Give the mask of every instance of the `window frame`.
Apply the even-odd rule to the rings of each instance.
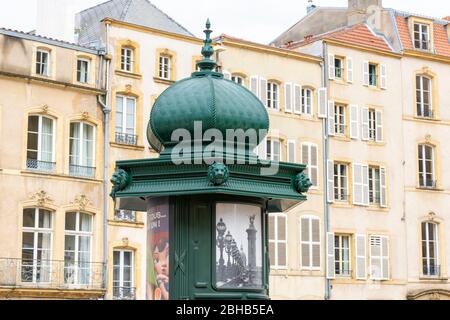
[[[334,249],[335,247],[334,257],[335,265],[334,265],[336,277],[341,278],[352,278],[352,236],[349,234],[335,234],[335,238]],[[343,245],[343,239],[344,237],[348,238],[348,248],[345,249],[348,250],[348,261],[346,261],[343,258],[342,252],[344,248]],[[348,274],[343,274],[342,269],[343,271],[343,266],[345,262],[349,263],[348,264],[348,271],[347,269]],[[339,255],[340,259],[336,259],[336,251],[339,251]],[[336,246],[336,238],[338,238],[339,244],[339,246]],[[339,269],[336,268],[336,263],[339,263]]]
[[[27,153],[26,157],[27,161],[30,160],[35,160],[33,159],[29,159],[28,152],[37,152],[37,161],[43,162],[42,157],[42,141],[43,137],[42,128],[43,118],[45,118],[52,121],[52,158],[51,162],[54,166],[56,162],[56,154],[55,150],[56,146],[56,119],[49,117],[45,115],[35,114],[29,114],[27,118]],[[37,150],[29,149],[29,134],[37,134]],[[30,131],[29,125],[30,117],[38,117],[38,132]],[[47,171],[54,171],[53,170],[44,170]],[[27,168],[30,169],[28,165],[27,163]]]
[[[37,48],[36,53],[35,74],[39,76],[41,76],[50,77],[51,73],[51,56],[52,50],[45,48]],[[47,56],[47,61],[45,64],[42,60],[42,54],[46,54]],[[47,72],[43,73],[44,69]],[[39,59],[39,54],[40,56],[41,59]]]
[[[379,69],[379,63],[369,62],[369,86],[372,87],[378,88],[378,87],[380,84],[379,78],[380,74]],[[375,74],[374,74],[370,71],[375,71]],[[374,84],[371,80],[374,80],[375,82]],[[372,69],[374,70],[371,70]]]
[[[137,115],[137,98],[135,97],[125,95],[117,94],[116,97],[116,101],[115,118],[116,116],[115,131],[116,133],[125,134],[129,134],[125,131],[128,129],[126,123],[127,123],[126,119],[127,115],[127,101],[130,100],[134,101],[134,116],[133,131],[133,135],[137,136],[136,132],[137,128],[136,129]],[[118,98],[122,98],[122,127],[120,132],[117,131],[117,113],[118,115],[117,108],[117,104]]]
[[[334,136],[338,136],[343,137],[347,136],[347,105],[340,103],[336,103],[335,101],[334,108]]]
[[[335,73],[334,75],[336,80],[339,80],[344,81],[345,67],[344,68],[345,58],[339,56],[335,56],[334,59],[334,67]],[[340,64],[340,66],[339,68],[337,64],[338,60]],[[340,76],[339,74],[340,71]]]
[[[72,137],[69,128],[69,167],[74,166],[87,168],[94,169],[93,175],[85,175],[91,178],[95,177],[96,161],[96,126],[88,122],[79,120],[80,121],[74,121],[70,122],[70,127],[76,124],[80,125],[78,137]],[[84,131],[86,126],[92,127],[92,151],[91,149],[92,155],[92,167],[87,165],[87,159],[84,154],[84,144],[88,141],[84,137]],[[71,145],[71,140],[78,140],[79,145],[78,146],[79,154],[75,155],[72,154]],[[72,163],[72,160],[74,157],[79,158],[78,163]],[[74,174],[70,174],[73,176]]]
[[[384,235],[372,234],[368,236],[369,254],[370,277],[370,279],[377,281],[385,281],[389,280],[390,276],[390,267],[391,263],[390,250],[390,237]],[[380,256],[372,256],[372,239],[376,239],[374,238],[379,238]],[[380,260],[380,267],[381,265],[380,273],[380,277],[374,277],[372,267],[373,269],[372,259],[376,259]],[[387,257],[387,277],[383,277],[384,271],[383,260]],[[383,238],[386,242],[387,254],[386,256],[383,250]]]
[[[273,81],[267,81],[267,109],[273,110],[275,111],[279,111],[280,107],[280,98],[279,100],[280,94],[280,86],[277,82]]]
[[[437,187],[436,161],[436,146],[426,143],[419,143],[418,146],[418,182],[419,188],[426,189],[436,189]],[[431,148],[431,159],[426,159],[426,148]],[[431,169],[432,169],[431,173],[426,171],[427,166],[427,162],[431,162]],[[428,180],[427,177],[429,175],[433,176],[431,180]],[[428,181],[432,181],[432,186],[428,186]],[[420,169],[422,165],[422,173]]]
[[[440,234],[439,230],[440,224],[436,222],[432,221],[423,221],[421,224],[421,244],[420,248],[421,252],[421,274],[423,277],[438,278],[440,275],[440,243],[439,238]],[[430,271],[430,267],[432,266],[430,262],[433,258],[431,258],[430,253],[430,242],[429,225],[433,225],[434,233],[434,239],[435,255],[434,259],[435,263],[432,267],[437,267],[437,273],[433,275]],[[430,274],[425,274],[425,267],[427,267]],[[423,229],[425,225],[425,240],[423,237]],[[424,252],[423,248],[425,242],[426,252]],[[426,265],[423,264],[426,262]]]
[[[270,236],[268,241],[270,247],[270,243],[274,243],[274,253],[275,257],[274,261],[270,260],[270,268],[276,270],[287,270],[289,265],[288,258],[288,218],[287,214],[283,213],[269,213],[269,219],[272,218],[274,219],[274,239],[270,239]],[[278,236],[278,222],[279,218],[285,218],[285,240],[280,240]],[[280,265],[278,260],[279,256],[279,244],[285,244],[285,257],[286,265]]]
[[[306,87],[302,87],[301,92],[301,114],[305,115],[312,116],[314,112],[313,111],[314,107],[313,103],[314,97],[314,93],[313,89]],[[304,102],[308,102],[309,100],[309,104]],[[308,96],[308,92],[309,94],[309,99]]]
[[[244,86],[244,81],[245,81],[244,77],[238,74],[232,74],[230,79],[237,84]],[[239,81],[240,79],[240,83]]]
[[[113,298],[122,298],[115,295],[115,288],[124,288],[134,290],[136,286],[135,281],[135,251],[130,249],[126,249],[115,248],[113,251],[113,259],[112,263],[113,267],[112,274],[112,284]],[[125,287],[124,284],[124,255],[126,253],[130,253],[131,256],[129,268],[130,267],[130,287]],[[119,267],[119,286],[117,287],[113,284],[118,281],[114,279],[115,271],[114,273],[116,267]],[[114,264],[114,255],[117,251],[119,254],[119,265]]]
[[[369,176],[368,174],[369,192],[369,204],[370,206],[374,206],[381,207],[381,194],[382,190],[381,185],[382,181],[381,180],[381,168],[378,166],[369,166],[368,168]],[[378,184],[375,176],[374,178],[374,172],[375,174],[378,170]],[[377,192],[378,194],[378,198],[376,198]]]
[[[334,171],[333,177],[334,179],[334,188],[333,193],[334,197],[334,201],[340,203],[349,203],[350,201],[349,196],[350,192],[349,187],[349,174],[350,174],[349,170],[350,166],[348,163],[340,162],[335,161],[333,165],[334,167],[333,171]],[[341,170],[338,169],[342,167],[346,168],[345,169],[345,175],[341,175]],[[342,187],[342,179],[345,178],[344,182],[346,186]],[[338,198],[336,195],[336,191],[338,191]]]
[[[134,73],[135,63],[134,59],[135,57],[135,48],[130,46],[123,46],[122,45],[121,50],[120,70],[124,72]],[[129,61],[126,60],[129,59]]]
[[[268,159],[271,161],[277,161],[275,158],[275,153],[273,152],[275,144],[276,143],[278,143],[278,152],[279,150],[278,158],[279,156],[278,162],[281,162],[282,160],[282,140],[277,138],[270,138],[270,137],[266,139],[266,159]]]
[[[76,78],[77,82],[84,84],[89,84],[91,79],[90,78],[90,74],[91,60],[87,58],[79,57],[77,59],[77,71],[76,69],[77,74]],[[79,63],[81,62],[85,62],[86,64],[86,68],[85,73],[86,81],[81,81],[81,71],[79,68]]]
[[[160,54],[159,57],[159,66],[158,75],[160,79],[169,80],[171,80],[172,72],[171,73],[172,65],[172,57],[169,55],[164,54]]]
[[[414,22],[413,25],[413,43],[414,49],[426,51],[430,51],[431,49],[431,25],[426,23],[418,22]],[[417,41],[419,42],[419,47],[415,46]],[[425,34],[424,29],[423,31],[424,27],[426,27],[427,31]],[[426,41],[427,42],[424,42],[423,36],[424,37],[425,35]],[[424,43],[425,43],[427,47],[425,48],[423,47]],[[419,27],[417,32],[416,30],[416,26],[418,26]],[[418,38],[415,37],[418,35]]]
[[[433,92],[433,77],[426,75],[421,75],[416,75],[416,80],[415,84],[416,90],[415,89],[416,94],[415,98],[416,102],[416,116],[421,118],[430,119],[434,119]],[[428,80],[428,87],[429,85],[428,94],[428,98],[429,100],[427,107],[425,103],[426,92],[424,86],[425,80]],[[418,81],[419,79],[420,89],[418,86]],[[428,111],[425,110],[428,108]],[[425,113],[428,112],[428,115]]]

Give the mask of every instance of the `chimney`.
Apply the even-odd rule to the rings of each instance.
[[[75,20],[76,7],[75,9],[76,0],[38,0],[37,7],[37,17],[36,34],[59,40],[70,42],[74,42]]]
[[[317,6],[313,4],[313,0],[308,0],[307,13],[308,14],[313,11],[316,7]]]
[[[368,8],[372,6],[376,6],[382,8],[382,0],[348,0],[348,9],[354,11],[359,11],[366,12]]]

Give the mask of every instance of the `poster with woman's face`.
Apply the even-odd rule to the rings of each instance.
[[[262,267],[263,263],[262,254],[262,228],[261,217],[262,215],[260,206],[220,203],[216,205],[216,284],[217,288],[262,288],[263,276]]]
[[[168,198],[160,198],[148,200],[148,223],[147,238],[148,242],[147,263],[147,300],[169,300],[169,214],[169,205]]]

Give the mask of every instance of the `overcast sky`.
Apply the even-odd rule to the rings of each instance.
[[[202,32],[206,17],[210,17],[215,35],[222,33],[249,40],[262,43],[268,43],[303,17],[306,13],[307,0],[185,0],[151,0],[151,2],[197,36],[203,37]],[[2,0],[2,8],[0,12],[0,27],[16,29],[23,31],[29,31],[35,29],[37,0],[18,0],[10,1]],[[450,15],[450,0],[383,0],[384,7],[395,8],[400,10],[422,14],[440,18]],[[314,0],[315,4],[321,6],[347,6],[347,0]],[[77,0],[77,7],[81,10],[106,1],[104,0]]]

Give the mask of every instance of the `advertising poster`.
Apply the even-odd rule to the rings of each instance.
[[[148,199],[148,213],[147,239],[148,243],[147,258],[147,300],[169,300],[169,241],[169,205],[168,198]]]

